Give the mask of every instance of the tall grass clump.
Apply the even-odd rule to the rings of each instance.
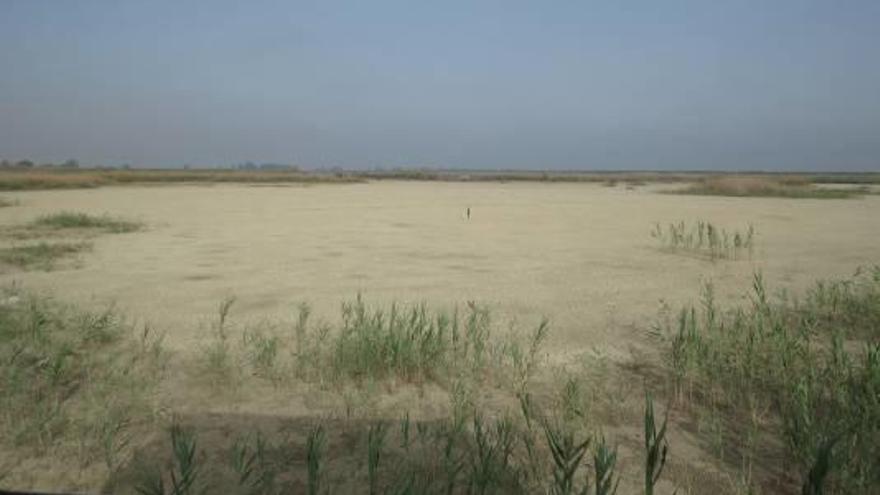
[[[546,336],[548,325],[543,321],[526,348],[501,343],[499,339],[493,339],[489,311],[485,308],[469,302],[466,312],[430,312],[424,304],[409,307],[393,304],[388,308],[370,308],[359,295],[354,301],[344,303],[342,307],[342,323],[338,329],[312,328],[308,323],[308,306],[300,307],[300,317],[294,328],[294,337],[297,347],[297,368],[304,374],[314,376],[328,372],[335,378],[379,380],[392,377],[413,382],[441,379],[462,372],[479,375],[487,373],[493,363],[513,368],[520,382],[533,372],[539,346]]]
[[[753,226],[749,225],[745,231],[734,230],[730,231],[719,227],[707,221],[701,220],[690,226],[683,221],[676,223],[671,223],[664,229],[659,223],[655,225],[650,235],[659,242],[662,248],[674,252],[683,252],[706,257],[712,260],[725,259],[740,259],[745,253],[750,259],[753,254],[755,243],[756,232]]]
[[[235,373],[238,369],[235,362],[235,356],[230,335],[230,329],[229,318],[232,307],[237,299],[233,295],[225,298],[219,303],[217,311],[217,320],[212,324],[211,333],[207,341],[201,349],[201,364],[209,379],[215,385],[227,385],[234,384]],[[246,333],[242,340],[247,345],[249,338]],[[260,350],[257,346],[257,362],[260,362]]]
[[[0,197],[0,208],[7,207],[17,206],[18,205],[18,201],[16,200],[12,200],[2,197]]]
[[[356,378],[367,376],[380,378],[390,374],[398,375],[408,379],[426,378],[444,365],[443,361],[452,347],[451,327],[448,320],[431,316],[423,305],[402,311],[394,304],[387,313],[381,309],[370,311],[359,295],[355,302],[342,304],[342,326],[333,346],[333,367],[336,372]]]
[[[128,430],[132,423],[149,417],[148,391],[155,384],[163,362],[161,342],[147,327],[140,335],[135,335],[131,326],[112,308],[101,312],[83,311],[63,305],[43,296],[16,291],[4,291],[0,297],[0,387],[0,449],[17,452],[22,458],[44,455],[51,447],[54,455],[65,456],[83,466],[102,461],[112,470],[128,446]]]
[[[880,465],[877,461],[877,447],[880,443],[880,335],[876,324],[880,309],[880,267],[858,273],[850,280],[819,283],[801,301],[785,295],[773,300],[768,294],[762,275],[755,276],[749,304],[723,311],[715,304],[710,285],[705,291],[701,308],[688,307],[681,310],[675,322],[667,321],[664,325],[670,338],[669,358],[679,400],[712,411],[726,420],[729,428],[765,436],[764,446],[772,436],[784,446],[785,455],[793,467],[791,475],[816,493],[816,480],[824,480],[831,492],[870,493],[880,484]],[[746,463],[751,463],[755,452],[745,450]],[[755,442],[742,442],[749,447]]]
[[[540,357],[540,347],[548,334],[549,324],[543,320],[527,338],[520,339],[514,332],[493,338],[489,310],[470,302],[466,311],[431,311],[423,304],[406,306],[393,303],[386,307],[372,307],[360,296],[343,304],[339,326],[311,322],[309,306],[301,303],[297,319],[289,326],[264,322],[258,325],[230,324],[229,317],[234,298],[225,299],[219,305],[218,316],[201,348],[201,369],[220,384],[233,383],[239,371],[246,366],[253,375],[280,383],[288,377],[309,381],[360,384],[391,379],[413,383],[436,382],[449,385],[464,374],[469,379],[498,378],[503,384],[522,389],[534,373]]]
[[[36,219],[31,225],[38,228],[55,229],[92,229],[99,230],[110,233],[127,233],[140,230],[143,226],[141,223],[112,217],[106,215],[98,216],[77,212],[65,211],[42,216]]]

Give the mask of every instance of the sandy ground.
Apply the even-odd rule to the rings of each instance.
[[[123,312],[164,332],[166,345],[181,355],[198,351],[222,298],[236,295],[233,317],[242,324],[263,319],[292,321],[297,303],[309,302],[320,319],[336,320],[341,302],[362,292],[369,302],[426,302],[440,308],[462,307],[471,299],[488,305],[501,326],[531,327],[545,315],[551,320],[550,357],[559,365],[582,353],[631,364],[657,345],[648,336],[663,301],[674,307],[697,299],[702,281],[712,280],[721,304],[738,303],[750,286],[752,274],[761,269],[772,290],[802,290],[818,278],[849,276],[858,266],[880,262],[880,195],[850,200],[808,200],[679,196],[658,193],[670,185],[631,189],[588,184],[378,182],[367,184],[295,186],[187,185],[2,193],[21,205],[0,209],[0,226],[22,224],[44,213],[71,210],[142,220],[148,227],[143,232],[95,237],[95,250],[82,255],[78,266],[43,273],[0,268],[0,284],[21,283],[25,288],[50,292],[62,300],[100,307],[114,302]],[[252,384],[232,397],[219,396],[209,387],[192,387],[187,374],[174,372],[163,381],[164,401],[178,410],[221,418],[252,426],[277,420],[302,421],[324,416],[347,400],[376,402],[365,408],[395,419],[405,409],[423,418],[442,417],[448,400],[440,389],[404,387],[393,394],[347,398],[297,385],[285,390]],[[693,221],[701,218],[727,229],[745,229],[750,222],[758,230],[757,247],[752,259],[716,262],[661,251],[650,233],[655,222]],[[713,466],[702,442],[682,418],[671,429],[675,457],[660,493],[671,493],[682,483],[713,490],[732,486]],[[615,393],[627,404],[612,407],[616,426],[605,425],[622,448],[623,493],[636,492],[639,487],[641,378]],[[57,465],[21,465],[15,483],[33,487],[94,489],[103,483],[104,472],[58,472],[43,480]]]
[[[713,280],[723,303],[743,295],[755,270],[762,270],[772,289],[801,289],[817,278],[850,275],[858,265],[880,262],[880,196],[849,200],[807,200],[681,196],[656,193],[667,185],[633,189],[587,184],[380,182],[368,184],[260,187],[247,185],[116,187],[87,190],[4,193],[20,201],[21,206],[0,209],[0,225],[20,224],[48,211],[71,210],[117,215],[144,221],[149,226],[145,232],[97,237],[94,251],[83,255],[81,267],[47,272],[4,271],[0,283],[20,282],[29,289],[49,290],[63,299],[97,305],[115,302],[120,309],[167,332],[167,344],[184,351],[203,336],[204,328],[224,296],[236,295],[236,318],[291,318],[297,302],[309,302],[323,319],[336,319],[340,302],[362,292],[370,302],[411,301],[446,307],[475,300],[489,305],[501,319],[526,328],[546,315],[554,326],[550,348],[575,351],[595,346],[611,354],[623,351],[657,316],[661,300],[677,305],[696,298],[702,280]],[[759,234],[753,259],[715,262],[660,251],[649,233],[655,222],[707,219],[722,227],[743,229],[751,222]],[[465,219],[465,208],[472,207],[471,219]]]

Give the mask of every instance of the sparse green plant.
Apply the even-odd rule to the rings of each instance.
[[[170,434],[172,453],[172,463],[168,470],[167,479],[167,485],[165,476],[161,471],[154,468],[143,474],[144,478],[135,488],[141,495],[188,495],[202,492],[198,487],[199,473],[199,460],[197,456],[197,445],[195,433],[191,429],[185,428],[175,421],[170,428]]]
[[[228,384],[236,369],[233,365],[233,350],[228,337],[228,320],[231,307],[237,299],[233,296],[229,296],[221,301],[218,307],[217,322],[213,327],[209,342],[203,346],[203,366],[208,375],[215,384]]]
[[[745,231],[728,231],[709,222],[701,220],[690,226],[683,221],[676,223],[670,223],[665,230],[658,222],[651,231],[651,236],[659,242],[663,248],[672,252],[684,252],[705,257],[713,261],[721,259],[739,259],[743,253],[747,253],[749,258],[753,255],[756,232],[753,226],[749,225]]]
[[[459,474],[464,467],[464,456],[458,453],[457,444],[461,435],[461,430],[457,425],[453,424],[444,431],[442,436],[443,442],[443,471],[445,478],[443,494],[452,495],[458,480]]]
[[[402,446],[405,450],[409,450],[410,442],[411,420],[409,411],[406,411],[403,418],[401,420],[400,427],[400,431]]]
[[[97,426],[96,433],[106,467],[111,471],[117,467],[119,453],[125,449],[130,443],[131,437],[127,430],[130,425],[130,418],[122,414],[123,411],[116,410],[120,413],[111,414]]]
[[[230,451],[229,461],[237,476],[237,480],[239,487],[251,489],[257,486],[258,457],[256,450],[250,447],[248,439],[237,438]]]
[[[615,477],[615,472],[618,456],[617,447],[611,448],[606,441],[604,435],[600,440],[595,449],[593,455],[594,474],[595,486],[595,495],[615,495],[617,491],[620,479]]]
[[[235,481],[241,492],[255,495],[260,494],[276,493],[277,459],[273,459],[273,454],[270,450],[270,446],[266,438],[258,431],[253,437],[253,442],[250,435],[236,438],[228,454],[228,461],[233,470],[235,477]]]
[[[562,412],[562,418],[569,423],[586,419],[585,402],[582,389],[582,385],[578,377],[573,375],[569,375],[565,377],[562,389],[560,393],[560,408]]]
[[[236,296],[228,296],[221,301],[218,307],[218,319],[216,329],[218,334],[225,340],[226,338],[226,323],[231,309],[236,300]]]
[[[244,333],[242,337],[244,346],[247,351],[248,358],[255,372],[259,376],[275,380],[277,377],[277,360],[279,352],[280,342],[280,338],[276,335],[268,335],[258,330],[252,330]]]
[[[369,427],[368,434],[368,447],[367,451],[368,465],[369,489],[370,495],[377,495],[379,492],[379,470],[382,453],[383,448],[387,431],[385,423],[378,423]]]
[[[175,464],[175,469],[170,472],[171,492],[174,495],[185,495],[194,491],[194,487],[198,477],[198,464],[196,456],[197,452],[195,434],[190,430],[184,428],[177,424],[173,424],[170,431]]]
[[[539,355],[540,349],[549,332],[549,321],[545,318],[540,323],[529,337],[527,349],[524,352],[518,341],[514,340],[507,343],[505,351],[512,364],[515,378],[514,390],[518,393],[523,392],[527,386],[539,363]]]
[[[832,467],[833,457],[833,450],[838,438],[830,438],[823,442],[821,446],[818,448],[815,460],[808,472],[802,488],[802,495],[822,495],[824,491],[826,480]]]
[[[229,343],[224,339],[216,337],[203,347],[204,359],[204,368],[211,380],[218,384],[225,384],[229,383],[228,379],[234,371],[232,361],[233,358]]]
[[[654,492],[654,488],[661,474],[666,463],[668,449],[668,445],[665,437],[668,418],[668,411],[659,430],[657,426],[654,413],[653,400],[650,393],[646,393],[646,402],[644,418],[645,464],[645,495],[652,495]]]
[[[578,490],[575,476],[581,467],[581,462],[588,449],[591,438],[578,439],[574,430],[561,423],[556,423],[546,420],[543,425],[546,442],[551,454],[553,463],[553,481],[550,492],[555,495],[572,495],[587,492],[589,485],[588,479]]]
[[[490,491],[492,487],[505,485],[510,472],[509,464],[515,438],[512,431],[512,424],[509,419],[503,418],[496,421],[491,425],[478,413],[473,416],[472,427],[473,447],[470,451],[469,464],[470,468],[468,486],[472,493],[484,494]]]
[[[310,495],[317,495],[321,492],[322,482],[322,466],[326,436],[323,425],[318,425],[309,432],[307,440],[307,471],[308,475],[307,492]]]
[[[309,305],[305,303],[301,303],[298,307],[298,315],[296,323],[294,327],[294,331],[297,373],[301,376],[303,375],[306,362],[308,358],[307,338],[308,336],[308,322],[311,311]]]

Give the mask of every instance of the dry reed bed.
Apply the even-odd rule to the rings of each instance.
[[[804,177],[797,176],[785,177],[766,177],[731,176],[706,178],[682,188],[670,192],[677,194],[708,195],[740,197],[769,197],[792,198],[829,199],[844,199],[858,197],[869,192],[866,188],[845,189],[841,188],[820,188]]]
[[[0,190],[64,189],[89,188],[111,185],[139,183],[171,183],[192,182],[215,183],[229,182],[244,183],[344,183],[358,182],[363,180],[347,174],[338,173],[318,173],[262,171],[209,170],[199,171],[177,170],[106,170],[90,169],[74,171],[0,171]]]

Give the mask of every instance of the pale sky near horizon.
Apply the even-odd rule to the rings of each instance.
[[[414,167],[534,169],[687,169],[880,171],[880,2],[873,0],[830,1],[567,1],[533,2],[131,1],[0,0],[0,158],[55,162],[74,157],[84,164],[152,166],[227,165],[244,161],[290,163],[308,167]]]

